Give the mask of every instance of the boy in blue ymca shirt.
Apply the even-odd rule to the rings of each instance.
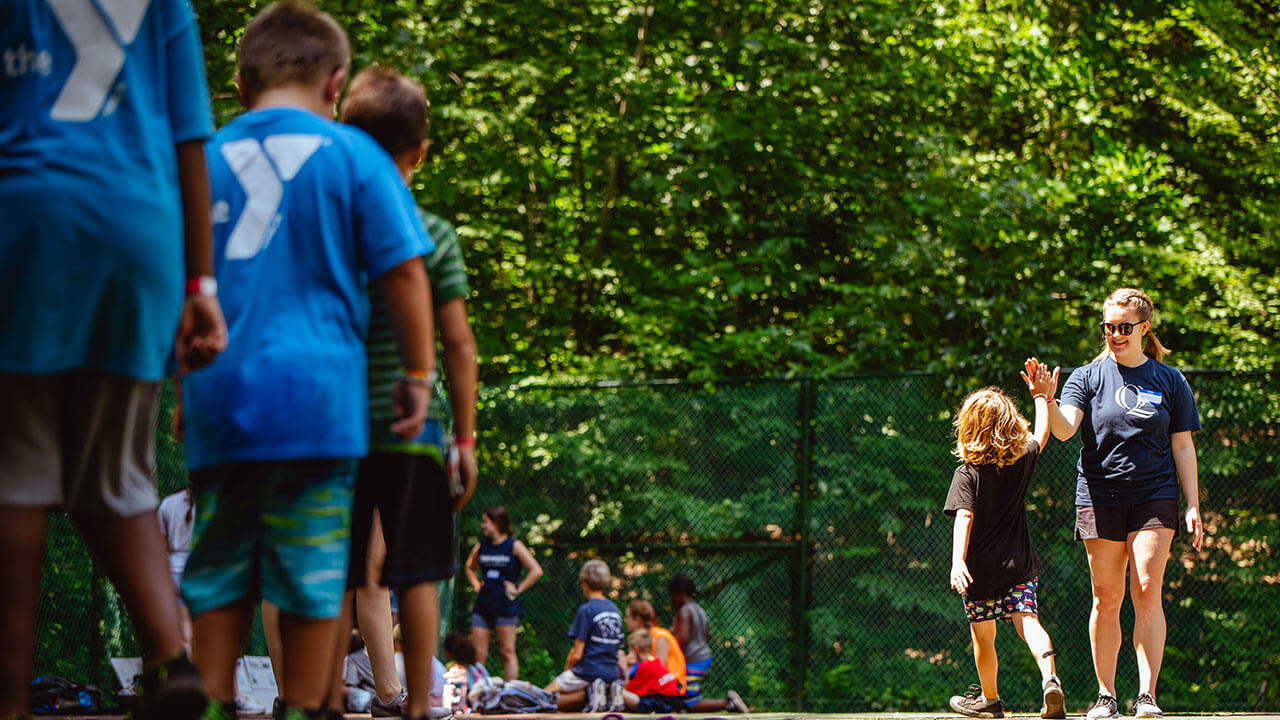
[[[369,449],[364,336],[368,320],[366,278],[376,279],[388,300],[406,374],[394,389],[400,418],[391,428],[409,438],[421,432],[429,398],[428,375],[435,370],[430,294],[420,256],[432,249],[409,194],[387,153],[363,132],[331,121],[350,57],[346,35],[331,17],[302,2],[287,0],[265,8],[246,27],[239,47],[240,100],[250,110],[227,125],[207,144],[213,203],[215,269],[230,332],[228,351],[208,369],[188,376],[184,383],[188,461],[198,514],[182,592],[193,618],[193,645],[211,695],[223,705],[211,707],[209,717],[234,717],[234,664],[245,638],[259,594],[281,609],[284,717],[324,717],[332,649],[347,572],[351,506],[357,461]]]
[[[0,581],[6,596],[0,630],[7,643],[0,683],[0,718],[26,713],[35,652],[36,612],[48,517],[54,508],[66,511],[125,601],[138,636],[144,664],[138,717],[185,720],[200,715],[206,702],[199,676],[182,653],[177,601],[169,587],[165,545],[156,523],[154,435],[160,380],[174,344],[185,367],[206,365],[225,345],[226,333],[210,277],[208,190],[203,144],[213,129],[196,21],[186,0],[6,0],[0,4],[0,218],[0,395],[6,402],[0,418]],[[183,296],[184,264],[189,290]]]

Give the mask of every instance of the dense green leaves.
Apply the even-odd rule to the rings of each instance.
[[[422,202],[462,226],[474,279],[473,309],[488,381],[565,376],[772,374],[793,371],[936,369],[985,379],[1034,352],[1071,365],[1090,357],[1097,340],[1090,330],[1102,298],[1117,285],[1142,285],[1157,299],[1161,333],[1181,366],[1272,367],[1280,288],[1273,272],[1279,258],[1280,78],[1274,41],[1280,10],[1256,0],[1106,3],[843,0],[839,2],[589,0],[527,4],[495,0],[368,3],[344,0],[324,4],[351,32],[358,65],[383,61],[415,74],[433,94],[433,154],[415,186]],[[235,36],[253,4],[218,1],[200,6],[214,90],[228,89]],[[223,119],[235,111],[230,94],[217,107]]]

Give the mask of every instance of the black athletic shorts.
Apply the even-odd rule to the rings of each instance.
[[[356,588],[364,585],[367,553],[374,509],[379,511],[387,551],[380,579],[380,585],[396,588],[404,588],[426,582],[452,579],[458,571],[456,534],[451,494],[444,468],[436,457],[373,451],[361,462],[357,476],[351,530],[351,549],[347,587]]]
[[[1141,530],[1165,528],[1173,529],[1176,535],[1178,527],[1179,501],[1175,499],[1158,499],[1135,504],[1116,506],[1076,506],[1075,540],[1102,539],[1120,542],[1127,541],[1129,534]]]

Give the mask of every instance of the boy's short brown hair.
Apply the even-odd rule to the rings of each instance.
[[[295,83],[311,83],[337,70],[346,68],[350,60],[350,50],[346,33],[333,18],[305,0],[281,0],[270,5],[254,17],[246,27],[240,40],[238,73],[244,98],[251,104],[259,93],[272,88]]]
[[[426,137],[428,119],[428,103],[424,89],[417,83],[391,69],[372,65],[359,72],[353,80],[342,103],[340,114],[341,121],[364,130],[378,142],[392,157],[420,146]],[[509,528],[498,528],[509,534]]]

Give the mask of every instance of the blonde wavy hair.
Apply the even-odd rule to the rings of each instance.
[[[952,452],[961,462],[976,465],[992,465],[1003,467],[1011,464],[1024,452],[1030,432],[1029,423],[1019,411],[1011,398],[997,387],[987,387],[966,396],[954,421],[958,441]]]

